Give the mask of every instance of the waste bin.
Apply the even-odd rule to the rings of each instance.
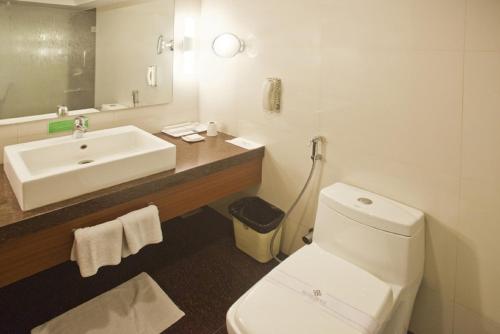
[[[229,211],[233,217],[234,232],[237,249],[238,248],[258,261],[264,264],[272,259],[269,249],[273,233],[280,223],[284,216],[284,212],[278,208],[258,197],[245,197],[233,203],[229,206]],[[273,248],[273,255],[279,254],[281,235],[281,231],[277,234]]]

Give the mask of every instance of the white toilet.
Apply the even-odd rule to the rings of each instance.
[[[229,334],[379,334],[406,334],[415,298],[423,275],[424,255],[424,216],[422,212],[378,195],[342,183],[338,183],[321,190],[315,226],[314,241],[311,245],[305,246],[289,257],[258,282],[237,301],[232,305],[227,314],[227,326]]]

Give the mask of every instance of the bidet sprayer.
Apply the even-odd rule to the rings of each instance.
[[[322,160],[323,157],[322,154],[318,153],[318,147],[319,143],[323,143],[324,141],[324,137],[320,136],[315,136],[317,137],[312,138],[311,142],[312,144],[312,151],[311,158],[313,161]]]
[[[294,209],[304,194],[311,180],[312,180],[313,174],[317,165],[317,161],[321,161],[323,158],[322,154],[319,153],[319,144],[325,142],[325,138],[321,136],[316,136],[311,139],[312,149],[311,157],[312,163],[310,171],[306,181],[303,186],[297,197],[286,212],[284,216],[280,222],[278,226],[274,231],[272,235],[271,240],[269,244],[269,251],[272,257],[279,263],[282,261],[278,258],[274,247],[277,236],[290,214]],[[310,238],[312,243],[312,230],[311,233],[305,236],[307,241],[308,243]]]

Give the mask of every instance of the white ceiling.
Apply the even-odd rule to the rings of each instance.
[[[64,6],[84,8],[92,8],[110,5],[115,4],[126,1],[128,0],[18,0],[25,2],[38,3],[54,5],[59,5]]]

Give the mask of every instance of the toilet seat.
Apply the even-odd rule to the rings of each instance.
[[[301,334],[306,333],[321,334],[325,333],[360,334],[360,333],[371,334],[378,333],[381,327],[387,319],[393,307],[393,292],[391,286],[360,268],[322,249],[314,243],[302,248],[268,274],[236,302],[228,313],[228,328],[230,333],[251,334],[271,333],[276,334]]]

